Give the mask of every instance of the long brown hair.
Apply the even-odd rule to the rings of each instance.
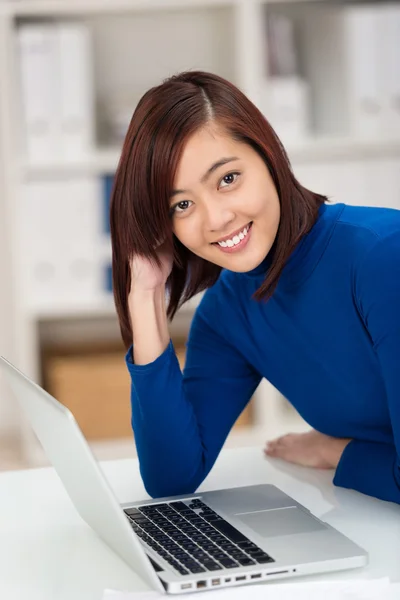
[[[189,71],[171,77],[146,92],[136,107],[126,135],[112,190],[110,215],[114,298],[123,340],[127,348],[133,342],[128,306],[128,296],[130,289],[130,258],[134,255],[141,255],[159,264],[155,248],[163,239],[174,254],[174,264],[167,285],[169,296],[167,314],[171,320],[178,308],[195,294],[213,285],[219,277],[222,268],[193,254],[173,235],[169,207],[169,200],[180,158],[188,138],[206,124],[215,123],[237,141],[249,144],[264,160],[271,174],[280,200],[281,216],[276,239],[271,250],[273,261],[264,281],[254,296],[256,300],[266,300],[272,295],[287,259],[302,236],[310,230],[317,216],[319,206],[327,199],[302,187],[294,176],[285,150],[271,126],[254,104],[233,84],[214,74],[198,71]]]

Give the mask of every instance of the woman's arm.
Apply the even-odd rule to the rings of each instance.
[[[130,350],[127,355],[127,363],[131,378],[132,425],[134,431],[142,478],[147,491],[153,498],[194,492],[206,477],[214,463],[232,426],[252,396],[261,379],[260,375],[251,367],[237,349],[228,344],[218,332],[223,316],[218,307],[217,291],[213,288],[206,292],[194,317],[188,340],[185,368],[182,375],[172,343],[154,360],[146,364],[134,364]],[[132,353],[136,360],[135,348]]]
[[[169,333],[166,313],[165,290],[165,284],[153,290],[143,290],[137,291],[129,296],[128,301],[133,337],[134,356],[133,359],[135,364],[140,365],[148,364],[153,361],[164,352],[168,345],[169,341]]]
[[[366,327],[373,342],[385,384],[387,401],[394,438],[393,444],[372,443],[358,440],[353,440],[346,446],[336,472],[334,483],[341,486],[355,489],[369,495],[400,504],[400,231],[378,241],[369,253],[356,278],[356,296]]]

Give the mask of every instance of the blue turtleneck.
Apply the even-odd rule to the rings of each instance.
[[[289,400],[310,426],[327,435],[352,439],[344,451],[334,476],[334,484],[352,489],[389,501],[400,503],[400,210],[324,204],[312,229],[298,244],[287,263],[272,298],[267,303],[251,299],[265,276],[268,260],[249,273],[222,272],[216,284],[205,293],[193,319],[187,345],[186,365],[182,375],[172,344],[151,365],[133,365],[131,350],[127,353],[127,363],[132,381],[132,422],[143,480],[149,494],[154,497],[191,493],[200,485],[212,467],[231,428],[264,376]]]

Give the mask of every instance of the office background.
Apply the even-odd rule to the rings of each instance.
[[[333,202],[400,208],[400,2],[367,2],[278,0],[274,2],[253,0],[0,0],[0,352],[72,409],[96,455],[103,459],[136,455],[130,426],[129,383],[111,292],[111,252],[107,212],[112,181],[123,138],[137,100],[150,87],[184,68],[214,71],[234,82],[255,102],[276,129],[286,147],[296,175],[303,184],[330,197]],[[227,445],[262,445],[266,439],[286,431],[304,431],[308,427],[273,387],[264,380],[227,440]],[[46,459],[11,393],[0,377],[0,469],[23,468],[46,465]],[[182,366],[186,336],[197,298],[181,308],[170,329]]]

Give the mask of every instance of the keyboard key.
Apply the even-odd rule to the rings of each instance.
[[[260,551],[261,549],[254,543],[248,540],[247,541],[239,542],[238,545],[246,551],[246,552],[251,549],[256,549]]]
[[[220,570],[221,568],[215,561],[209,560],[203,560],[202,563],[205,568],[210,571]]]
[[[205,521],[199,517],[198,517],[196,513],[191,514],[193,515],[189,515],[185,518],[193,525],[197,525],[196,526],[199,524],[205,523]]]
[[[169,503],[169,506],[173,508],[177,511],[180,512],[183,510],[188,510],[188,509],[187,505],[180,501],[176,502],[173,502]]]
[[[125,513],[131,516],[142,516],[140,512],[137,508],[129,508],[124,510]]]
[[[206,507],[206,505],[199,499],[194,499],[189,503],[190,508],[197,508]]]
[[[253,557],[256,561],[257,563],[262,564],[273,562],[275,562],[275,560],[271,557],[267,555],[260,557]]]
[[[198,560],[201,562],[202,559],[206,559],[210,556],[206,553],[200,550],[196,550],[190,553],[194,556],[196,560]]]
[[[148,515],[153,515],[157,514],[157,509],[152,507],[139,507],[139,511],[143,514],[147,516]]]
[[[231,568],[238,567],[239,565],[238,563],[233,560],[229,558],[221,558],[223,559],[219,559],[219,563],[225,568]]]
[[[237,561],[243,566],[247,566],[256,564],[255,561],[250,558],[246,557],[247,558],[238,558]]]
[[[212,554],[213,558],[219,562],[221,562],[222,559],[226,559],[230,558],[227,554],[219,552],[218,553],[214,553]]]
[[[230,551],[230,552],[225,550],[225,548],[223,549],[232,559],[237,560],[240,558],[245,558],[248,556],[243,553],[235,553],[234,551]]]
[[[207,570],[200,565],[196,565],[196,566],[189,567],[190,572],[193,573],[199,573],[204,572]]]
[[[138,516],[134,515],[130,515],[130,519],[134,521],[136,523],[141,524],[146,523],[150,524],[152,522],[143,515]]]
[[[213,526],[224,535],[231,540],[236,543],[242,542],[244,541],[249,542],[248,538],[245,536],[229,523],[222,519],[218,521],[214,521]]]
[[[244,549],[245,552],[251,556],[256,555],[261,553],[262,554],[264,553],[261,549],[256,547],[257,548],[253,548],[247,549],[249,548]]]

